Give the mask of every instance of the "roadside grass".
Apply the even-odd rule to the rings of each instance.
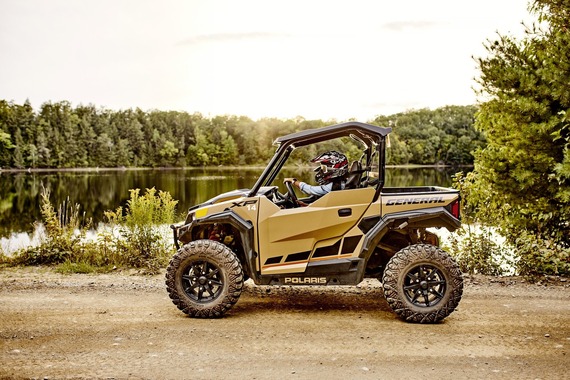
[[[39,244],[17,250],[12,256],[0,251],[0,265],[9,266],[28,266],[45,265],[55,267],[56,271],[63,273],[104,273],[120,268],[135,268],[149,274],[154,274],[167,264],[169,259],[174,253],[174,249],[166,233],[165,225],[174,222],[176,201],[166,192],[149,189],[141,196],[139,189],[130,190],[130,197],[125,208],[120,208],[105,213],[107,224],[95,234],[95,238],[88,237],[93,228],[90,220],[84,220],[80,214],[80,205],[70,203],[68,199],[56,210],[50,200],[50,192],[43,187],[41,195],[41,205],[42,223],[36,223],[36,229],[45,228]]]

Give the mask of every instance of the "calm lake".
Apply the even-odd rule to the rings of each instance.
[[[52,204],[56,207],[69,197],[70,202],[79,204],[86,217],[92,218],[95,224],[102,221],[104,211],[113,210],[120,206],[124,206],[129,198],[129,190],[153,188],[169,192],[178,203],[177,210],[181,219],[189,207],[204,201],[224,192],[242,188],[251,188],[262,171],[262,168],[201,168],[199,169],[185,169],[89,171],[22,173],[0,172],[0,237],[6,237],[15,232],[32,232],[34,221],[40,221],[40,197],[42,186],[50,190]],[[418,186],[427,185],[452,186],[452,175],[461,169],[428,167],[430,168],[387,168],[386,177],[386,186]],[[284,176],[293,177],[313,182],[312,169],[293,169],[284,172]]]

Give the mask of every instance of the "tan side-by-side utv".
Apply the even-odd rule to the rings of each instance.
[[[378,278],[382,282],[386,300],[393,311],[406,321],[428,323],[440,321],[454,311],[462,297],[463,283],[462,274],[454,260],[440,248],[438,237],[426,229],[443,227],[452,232],[460,226],[458,190],[434,186],[394,188],[384,186],[386,138],[392,129],[356,122],[348,122],[322,128],[302,131],[278,138],[276,153],[252,188],[232,191],[190,208],[185,223],[173,226],[174,240],[178,250],[171,260],[166,273],[166,286],[171,299],[178,308],[192,317],[220,317],[239,300],[244,281],[250,278],[256,285],[357,285],[366,277]],[[305,149],[312,153],[323,147],[339,146],[352,138],[362,150],[361,157],[350,164],[343,189],[332,191],[321,197],[312,196],[299,198],[290,182],[282,183],[280,172],[295,152]],[[281,194],[279,186],[285,186],[286,192]]]

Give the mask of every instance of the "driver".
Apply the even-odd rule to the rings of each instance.
[[[283,182],[290,182],[297,187],[303,192],[309,195],[322,196],[334,190],[340,190],[345,188],[346,176],[348,172],[348,161],[345,155],[336,151],[327,151],[311,160],[311,162],[320,164],[314,169],[315,175],[315,179],[318,185],[310,185],[295,178],[285,178]]]

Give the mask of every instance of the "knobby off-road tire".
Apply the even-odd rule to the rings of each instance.
[[[435,323],[442,320],[454,311],[461,299],[463,288],[463,279],[462,274],[455,260],[444,251],[436,246],[425,244],[418,244],[406,247],[396,253],[389,261],[384,272],[383,279],[384,294],[389,305],[394,312],[405,321],[419,323]]]
[[[229,248],[222,244],[211,240],[198,240],[185,245],[173,256],[166,270],[166,282],[167,290],[172,301],[180,310],[192,317],[203,318],[211,318],[220,317],[232,307],[238,300],[241,294],[243,286],[243,270],[241,264],[236,256]]]

